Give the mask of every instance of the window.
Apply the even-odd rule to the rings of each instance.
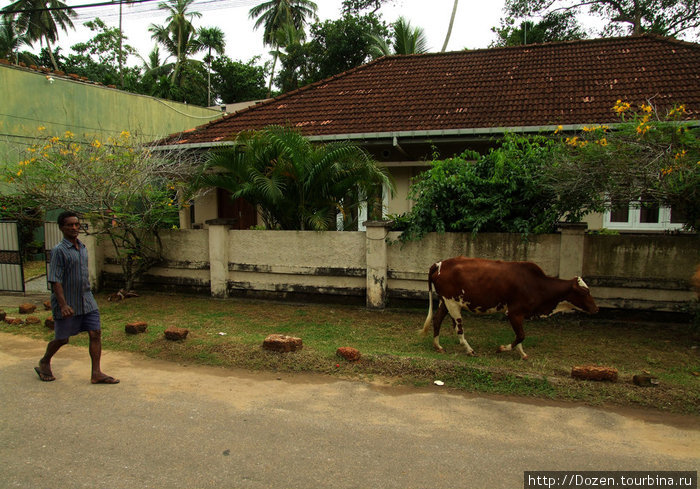
[[[623,204],[613,202],[611,208],[605,211],[604,215],[603,226],[609,229],[643,231],[662,230],[673,230],[682,229],[684,220],[681,212],[674,212],[671,208],[652,203],[633,202],[626,206]]]

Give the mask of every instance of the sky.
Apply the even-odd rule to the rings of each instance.
[[[219,27],[224,31],[226,43],[226,55],[232,59],[246,62],[256,55],[269,60],[269,48],[262,45],[262,30],[254,30],[254,20],[249,19],[248,11],[263,0],[194,0],[193,9],[202,13],[201,17],[193,21],[195,26]],[[505,0],[460,0],[447,50],[487,48],[495,38],[490,27],[499,25]],[[414,26],[422,27],[427,35],[429,50],[433,52],[440,51],[446,34],[454,0],[389,0],[379,11],[385,21],[392,22],[402,15]],[[158,0],[135,6],[123,5],[123,31],[128,38],[127,42],[137,49],[140,55],[146,59],[154,44],[147,29],[152,23],[165,24],[166,13],[157,9]],[[59,44],[66,47],[89,39],[94,35],[81,24],[98,16],[110,26],[119,26],[118,6],[105,6],[78,9],[79,17],[74,22],[76,30],[66,33],[60,32]],[[342,0],[315,0],[318,6],[317,13],[320,21],[339,18]],[[96,2],[98,0],[63,0],[72,6]],[[129,58],[129,64],[141,64],[139,59]],[[0,0],[0,7],[12,3],[7,0]]]

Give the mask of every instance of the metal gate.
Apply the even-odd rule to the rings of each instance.
[[[24,292],[24,278],[20,248],[18,225],[17,221],[0,221],[0,290],[5,291]]]
[[[48,270],[51,258],[51,249],[62,241],[63,237],[62,233],[56,221],[52,222],[44,222],[44,247],[46,262],[47,289],[51,291],[51,286],[48,282]]]

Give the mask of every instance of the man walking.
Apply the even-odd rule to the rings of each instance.
[[[116,384],[120,381],[103,373],[100,368],[101,350],[101,325],[98,307],[90,288],[88,269],[88,254],[85,246],[78,238],[80,230],[80,222],[77,213],[68,211],[60,214],[57,221],[64,238],[52,251],[48,275],[48,280],[52,286],[51,302],[54,321],[55,338],[48,343],[46,352],[35,371],[42,381],[55,381],[50,365],[51,359],[61,347],[69,342],[69,338],[86,330],[89,335],[89,351],[92,367],[91,380],[92,384]]]

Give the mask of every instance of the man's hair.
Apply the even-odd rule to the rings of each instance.
[[[58,215],[57,222],[60,228],[61,227],[63,226],[65,220],[70,217],[74,217],[79,218],[78,214],[76,212],[70,211],[65,211]]]

